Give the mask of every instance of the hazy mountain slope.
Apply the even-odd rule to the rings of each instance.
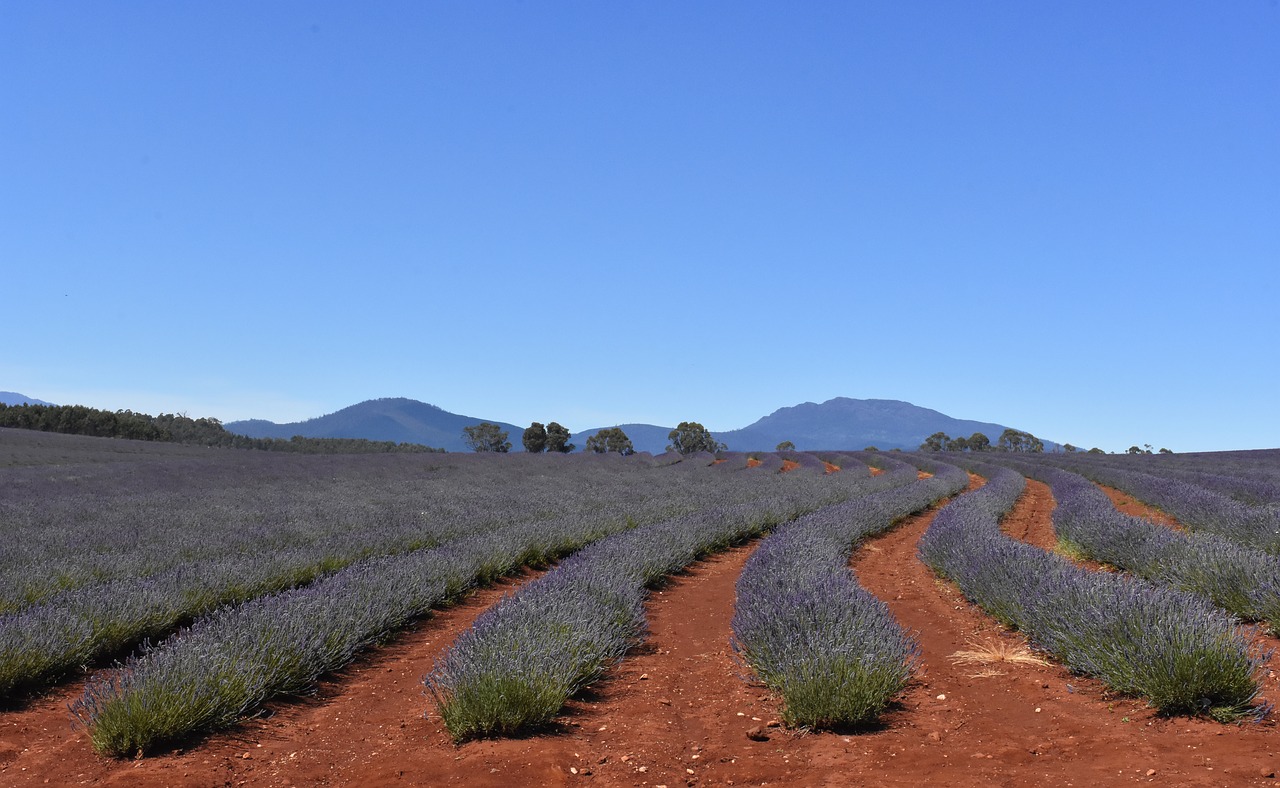
[[[451,451],[465,451],[463,427],[493,420],[454,414],[433,405],[406,398],[387,398],[366,401],[320,417],[301,422],[282,424],[261,420],[233,421],[224,425],[227,430],[252,437],[288,438],[294,436],[336,438],[356,438],[418,443]],[[497,421],[506,431],[514,449],[519,449],[523,427]]]
[[[952,437],[969,436],[975,432],[984,432],[994,445],[1006,427],[1002,425],[954,418],[933,410],[900,401],[871,399],[865,400],[838,397],[819,404],[808,403],[782,408],[746,427],[716,435],[731,449],[741,450],[773,449],[780,441],[791,440],[799,450],[860,449],[867,447],[915,449],[931,434],[941,431]]]
[[[0,403],[7,405],[21,405],[26,404],[52,406],[53,403],[48,402],[28,397],[22,394],[14,392],[0,391]]]

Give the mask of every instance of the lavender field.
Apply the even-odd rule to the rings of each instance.
[[[785,725],[812,730],[872,725],[924,670],[918,641],[847,567],[859,545],[931,506],[943,505],[918,547],[921,560],[995,621],[1024,635],[1038,654],[1165,713],[1235,721],[1267,717],[1257,678],[1263,657],[1250,643],[1246,621],[1275,629],[1280,618],[1280,571],[1271,534],[1280,505],[1280,453],[1262,452],[1141,458],[1001,453],[831,453],[646,455],[394,454],[314,456],[186,447],[0,430],[0,696],[15,711],[52,686],[82,686],[70,712],[100,753],[124,757],[163,751],[199,733],[230,727],[277,699],[311,691],[316,681],[482,586],[530,567],[549,570],[486,611],[426,673],[422,713],[440,716],[456,741],[537,731],[552,722],[582,688],[607,677],[646,636],[646,601],[653,589],[710,555],[759,539],[737,582],[731,642],[746,669],[737,681],[758,681],[776,695]],[[1117,571],[1095,572],[1001,533],[1000,526],[1029,479],[1044,481],[1056,500],[1053,521],[1063,550],[1101,562]],[[1095,483],[1114,486],[1177,517],[1181,529],[1118,513]],[[972,473],[986,485],[966,494]]]

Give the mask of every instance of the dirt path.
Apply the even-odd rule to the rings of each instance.
[[[1183,526],[1172,517],[1157,509],[1141,502],[1124,492],[1118,489],[1099,484],[1098,487],[1109,497],[1116,509],[1125,514],[1143,518],[1179,530],[1184,530]]]
[[[957,665],[949,657],[976,644],[1020,644],[1018,636],[1004,631],[929,572],[916,558],[916,543],[933,518],[932,511],[861,547],[853,564],[860,578],[920,640],[924,668],[874,731],[809,733],[767,727],[780,708],[769,692],[744,680],[729,645],[735,581],[753,546],[741,547],[699,564],[650,597],[650,636],[612,674],[571,705],[556,728],[527,738],[473,741],[455,748],[429,710],[419,679],[454,638],[510,586],[489,590],[439,614],[324,684],[316,696],[276,707],[273,714],[191,745],[189,750],[133,762],[104,760],[92,754],[83,732],[71,733],[62,703],[79,692],[68,689],[0,720],[0,785],[282,786],[295,785],[637,786],[758,785],[814,786],[947,784],[957,786],[1125,785],[1137,782],[1199,786],[1273,785],[1280,735],[1273,725],[1237,727],[1195,720],[1158,718],[1138,700],[1109,698],[1099,684],[1071,676],[1059,667],[1015,664]],[[1033,539],[1047,527],[1053,504],[1031,490],[1005,524]],[[764,725],[769,740],[753,741],[745,732]]]

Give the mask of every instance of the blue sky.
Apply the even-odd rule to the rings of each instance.
[[[739,428],[780,407],[838,397],[903,399],[956,417],[1007,423],[1052,440],[1117,450],[1143,442],[1180,451],[1280,447],[1280,4],[1266,0],[1230,2],[446,3],[440,2],[0,3],[0,264],[3,270],[0,387],[55,402],[234,419],[303,420],[373,397],[407,396],[470,415],[519,423],[557,420],[576,430],[615,423],[699,421],[716,430]]]

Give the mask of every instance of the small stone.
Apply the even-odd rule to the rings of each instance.
[[[687,768],[685,770],[687,774],[692,775],[695,773],[693,769]]]
[[[933,731],[928,734],[928,739],[934,742],[940,742],[942,737],[939,731]]]
[[[639,676],[639,680],[643,681],[649,679],[649,675],[646,673],[644,673]]]
[[[781,726],[780,721],[776,720],[770,720],[766,722],[766,727],[771,728],[776,728]]]
[[[1260,776],[1265,779],[1274,779],[1276,774],[1275,771],[1267,767],[1263,767],[1260,772]]]
[[[758,726],[750,729],[746,732],[747,738],[754,741],[768,741],[769,737],[763,728]]]
[[[639,766],[638,768],[637,766],[637,771],[641,772],[642,773],[647,772],[648,768],[647,766]]]
[[[570,769],[569,770],[571,774],[576,775],[580,772],[579,771],[576,767],[570,767]]]
[[[658,699],[659,704],[666,706],[672,706],[672,701],[668,699]]]
[[[242,754],[242,759],[246,759],[247,760],[252,758],[252,756],[250,752],[246,752]]]
[[[1151,768],[1153,769],[1149,769],[1145,772],[1145,776],[1149,777],[1153,776],[1157,773],[1155,769]]]
[[[946,700],[946,695],[944,694],[940,694],[936,696],[937,701],[938,700]]]
[[[1034,711],[1037,713],[1039,713],[1043,710],[1039,707],[1036,707]]]

